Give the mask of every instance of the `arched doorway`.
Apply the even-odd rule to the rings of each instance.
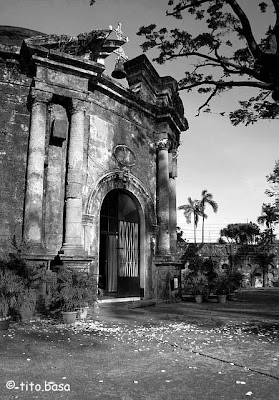
[[[136,202],[129,193],[123,190],[115,189],[109,192],[105,197],[103,201],[100,213],[100,238],[99,261],[99,287],[103,288],[106,294],[122,297],[135,296],[140,296],[140,256],[139,252],[140,246],[140,218]]]

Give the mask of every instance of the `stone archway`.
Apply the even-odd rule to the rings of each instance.
[[[139,263],[140,267],[139,272],[139,279],[140,293],[141,297],[149,298],[153,296],[152,277],[152,236],[153,228],[156,223],[154,204],[152,198],[139,180],[129,172],[118,170],[109,173],[100,178],[95,187],[89,195],[86,207],[86,214],[84,214],[84,246],[90,256],[94,259],[94,263],[96,274],[100,275],[100,244],[101,234],[100,218],[101,210],[104,200],[109,193],[116,192],[126,194],[134,203],[137,210],[139,222]]]

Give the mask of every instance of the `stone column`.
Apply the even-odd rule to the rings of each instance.
[[[85,254],[83,246],[82,236],[83,232],[82,223],[82,189],[83,167],[83,153],[84,131],[84,120],[85,106],[83,102],[78,100],[72,100],[72,106],[69,111],[70,115],[70,128],[68,150],[67,177],[66,188],[65,222],[64,242],[61,251],[66,255],[80,255]]]
[[[177,151],[173,150],[170,154],[171,167],[169,177],[169,205],[170,209],[169,213],[170,219],[169,223],[170,229],[170,249],[171,253],[176,253],[177,237],[177,215],[176,192],[176,188],[177,166]]]
[[[169,209],[170,211],[169,202],[169,161],[168,151],[169,147],[169,143],[168,139],[162,139],[156,143],[157,151],[157,212],[158,228],[157,251],[158,255],[170,254],[170,247],[169,224]]]
[[[29,143],[27,165],[26,190],[25,201],[23,238],[25,243],[29,245],[33,252],[41,252],[43,249],[42,227],[43,207],[44,173],[45,147],[46,122],[47,118],[47,106],[52,97],[52,94],[36,90],[32,94],[31,119],[30,126]]]

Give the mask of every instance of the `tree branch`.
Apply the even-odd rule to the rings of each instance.
[[[192,7],[192,4],[188,4],[188,6],[184,0],[182,0],[182,1],[184,5],[182,5],[178,8],[177,8],[172,12],[167,11],[166,14],[168,16],[175,16],[177,13],[189,8]],[[201,0],[196,2],[195,6],[199,6],[201,5],[209,2],[209,0]]]
[[[276,42],[276,54],[279,54],[279,0],[272,0],[273,5],[275,10],[276,15],[276,19],[275,24],[273,30],[274,36],[275,34]]]
[[[179,90],[183,90],[185,89],[187,90],[196,87],[204,85],[212,85],[220,87],[228,87],[226,88],[235,87],[243,87],[241,86],[249,87],[253,87],[266,90],[272,90],[272,85],[261,82],[249,81],[223,81],[205,80],[188,85],[188,86],[183,84],[183,79],[178,82],[179,88]]]
[[[211,62],[213,63],[208,62],[207,64],[206,62],[195,66],[194,70],[192,71],[194,72],[200,68],[209,66],[212,67],[220,67],[218,68],[222,67],[217,63],[215,63]],[[240,72],[235,72],[238,73]]]
[[[237,2],[236,0],[225,0],[226,3],[230,5],[234,12],[237,16],[238,17],[243,29],[242,33],[245,38],[247,42],[247,44],[251,52],[255,59],[257,59],[261,54],[262,53],[253,35],[250,23],[246,15],[243,10]]]
[[[224,68],[218,59],[199,52],[182,52],[184,53],[173,54],[167,57],[166,56],[166,60],[170,60],[175,58],[182,57],[194,56],[203,58],[207,60],[211,61],[220,65],[220,67]],[[236,64],[224,59],[222,59],[222,63],[227,66],[229,66],[236,69],[240,72],[244,73],[253,77],[258,80],[261,77],[255,71],[247,67]]]
[[[244,68],[246,68],[246,67],[239,65],[239,66],[236,64],[228,61],[227,64],[226,65],[226,59],[225,59],[221,56],[218,53],[218,49],[215,49],[215,55],[220,67],[223,68],[224,72],[226,72],[232,74],[238,74],[242,72],[243,72]],[[247,74],[250,75],[253,73],[253,77],[255,77],[254,75],[254,71],[252,70]],[[236,70],[232,70],[228,68],[228,65],[231,67],[232,67]],[[229,65],[228,63],[230,63]]]
[[[201,105],[198,109],[196,116],[199,116],[200,115],[200,111],[206,106],[208,105],[210,101],[218,92],[219,88],[216,86],[212,93],[210,95],[207,99],[204,104]]]
[[[245,13],[236,0],[224,0],[224,2],[228,4],[232,9],[238,18],[240,22],[243,29],[242,33],[246,40],[249,48],[251,52],[256,60],[261,54],[261,50],[256,41],[252,32],[251,26],[249,21]],[[184,5],[180,4],[180,6],[175,7],[172,12],[167,12],[168,17],[172,15],[174,16],[182,11],[193,7],[193,0],[188,5],[184,0],[183,2]],[[201,6],[202,4],[209,3],[209,0],[202,0],[195,2],[194,6],[197,7]],[[275,3],[279,2],[276,0],[271,0]]]

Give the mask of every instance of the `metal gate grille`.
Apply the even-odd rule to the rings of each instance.
[[[122,277],[137,277],[138,275],[138,224],[136,223],[121,221],[119,221],[119,271],[118,275]]]

